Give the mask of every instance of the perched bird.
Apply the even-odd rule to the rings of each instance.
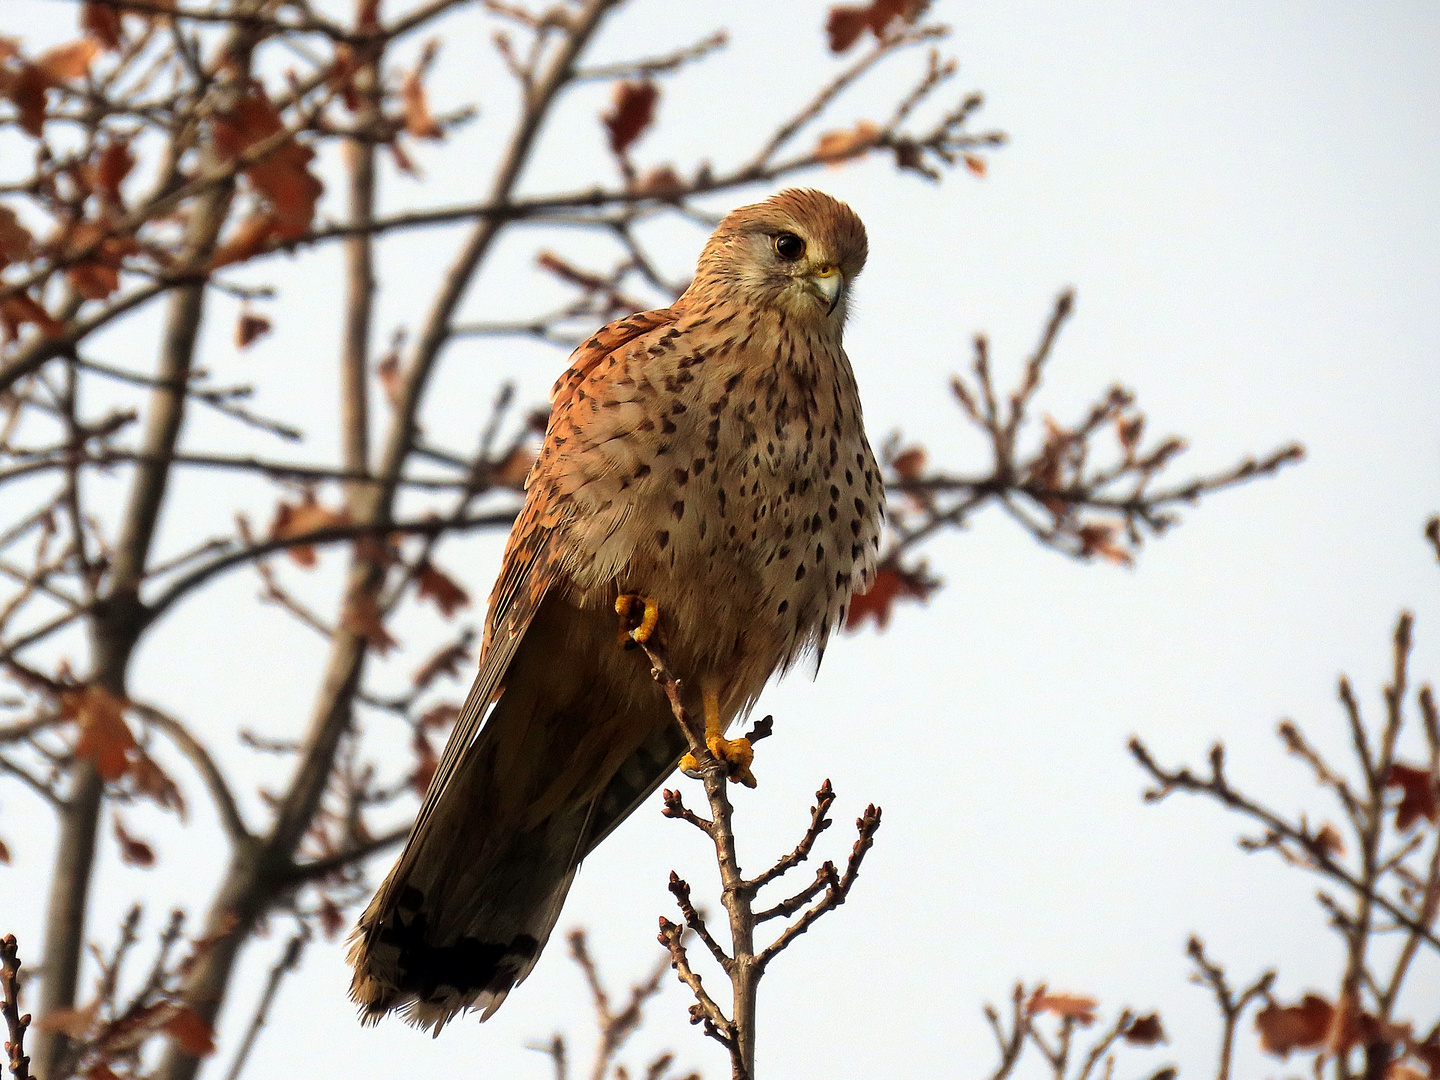
[[[479,670],[401,857],[359,921],[348,956],[354,970],[351,994],[368,1023],[397,1008],[408,1021],[436,1032],[460,1010],[481,1009],[486,1019],[533,967],[558,917],[578,864],[674,770],[687,745],[644,661],[617,642],[617,610],[644,605],[637,636],[658,628],[693,709],[706,717],[707,743],[740,780],[751,782],[749,743],[723,737],[733,718],[749,711],[768,679],[813,649],[817,656],[874,570],[884,499],[882,478],[864,432],[856,382],[841,342],[850,287],[868,255],[865,228],[850,207],[818,191],[793,189],[725,216],[702,252],[694,281],[674,305],[610,323],[579,347],[553,390],[550,423],[491,598]]]

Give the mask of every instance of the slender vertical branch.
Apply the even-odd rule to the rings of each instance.
[[[361,105],[356,121],[357,133],[344,141],[344,160],[347,172],[349,220],[356,230],[343,241],[346,272],[340,379],[340,419],[344,467],[351,472],[368,473],[369,464],[369,418],[368,385],[369,347],[376,282],[373,266],[373,239],[368,229],[373,220],[376,190],[375,145],[372,134],[380,116],[379,55],[368,56],[355,75],[354,86]],[[349,485],[349,502],[355,504],[359,485]]]
[[[94,681],[122,699],[126,693],[126,674],[132,653],[145,624],[139,596],[186,408],[184,388],[189,379],[205,303],[205,285],[198,283],[175,290],[170,299],[142,443],[145,460],[134,472],[110,570],[108,590],[91,617]],[[96,835],[101,815],[103,785],[93,760],[81,759],[71,767],[72,789],[61,819],[45,928],[44,976],[41,986],[41,1015],[73,1007],[85,934],[86,907],[93,873]],[[195,205],[186,232],[186,265],[194,271],[208,263],[228,212],[234,184],[228,182],[211,188]],[[40,1031],[35,1048],[36,1072],[45,1077],[64,1054],[67,1038],[61,1031]],[[248,56],[248,49],[239,48],[249,37],[237,31],[232,51]]]

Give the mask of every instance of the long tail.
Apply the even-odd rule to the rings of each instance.
[[[547,600],[517,652],[498,703],[357,926],[348,957],[354,969],[351,994],[369,1023],[396,1009],[409,1022],[437,1033],[460,1010],[479,1009],[487,1019],[533,968],[557,920],[580,860],[671,772],[682,746],[655,688],[639,665],[615,646],[613,620]]]

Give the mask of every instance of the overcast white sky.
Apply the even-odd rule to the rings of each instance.
[[[1310,457],[1278,478],[1211,499],[1129,570],[1068,562],[991,516],[927,552],[946,585],[929,606],[900,609],[889,632],[834,643],[816,683],[795,676],[761,700],[778,733],[759,748],[759,790],[738,796],[743,857],[756,863],[793,845],[814,787],[828,775],[840,794],[825,856],[849,850],[848,822],[868,800],[884,806],[885,822],[852,899],[779,960],[762,987],[761,1071],[773,1077],[980,1076],[995,1057],[980,1009],[1020,978],[1163,1014],[1171,1045],[1131,1055],[1122,1078],[1174,1061],[1191,1076],[1210,1069],[1218,1024],[1204,992],[1186,983],[1185,939],[1198,932],[1239,980],[1276,965],[1281,997],[1334,989],[1339,956],[1301,874],[1234,848],[1235,823],[1199,802],[1146,806],[1124,742],[1139,732],[1163,760],[1200,762],[1214,738],[1227,741],[1233,775],[1283,809],[1330,815],[1273,739],[1276,720],[1291,715],[1339,758],[1346,748],[1333,686],[1342,670],[1377,712],[1394,617],[1406,605],[1418,613],[1417,676],[1440,672],[1440,575],[1419,531],[1440,504],[1436,420],[1440,378],[1440,15],[1430,4],[1160,2],[937,4],[962,65],[959,87],[987,94],[980,122],[1011,133],[984,181],[960,173],[933,187],[880,161],[816,173],[811,182],[853,203],[868,225],[872,249],[848,335],[873,441],[897,426],[958,470],[983,468],[982,448],[963,434],[944,384],[982,329],[1007,375],[1026,355],[1059,288],[1077,288],[1077,311],[1059,346],[1041,406],[1066,420],[1115,379],[1135,388],[1156,432],[1182,432],[1194,445],[1181,470],[1208,470],[1297,438]],[[433,1042],[396,1022],[359,1029],[338,943],[312,947],[257,1049],[251,1075],[547,1077],[547,1062],[523,1046],[559,1028],[588,1039],[588,1003],[559,942],[490,1024],[458,1023]],[[794,107],[833,66],[821,39],[825,3],[639,3],[617,17],[597,48],[606,59],[656,52],[727,25],[733,44],[720,58],[665,83],[658,129],[637,148],[642,162],[732,161],[751,153],[760,125]],[[299,731],[314,689],[320,645],[277,613],[248,602],[255,582],[234,578],[189,603],[140,655],[133,686],[228,746],[240,724],[279,736]],[[584,922],[617,989],[647,969],[672,867],[711,897],[713,870],[698,837],[660,817],[657,802],[639,811],[582,869],[559,929]],[[237,358],[223,302],[207,332],[204,362],[221,376],[270,378],[259,406],[303,419],[321,453],[333,445],[334,320],[333,256],[281,270],[276,335]],[[479,99],[482,119],[443,151],[420,151],[427,187],[386,179],[387,203],[473,198],[512,103],[489,58],[476,12],[451,17],[431,93],[437,109]],[[202,904],[224,864],[201,812],[187,829],[136,812],[166,869],[106,871],[94,897],[92,927],[105,937],[132,898],[147,898],[152,930],[170,903]],[[531,347],[459,344],[449,352],[428,429],[464,447],[502,374],[538,398],[564,357]],[[41,813],[9,788],[0,791],[0,824],[19,865],[0,871],[5,929],[36,943],[48,846],[16,817]],[[380,335],[415,315],[458,238],[443,230],[386,243]],[[477,317],[543,309],[552,296],[527,265],[538,242],[584,253],[571,236],[514,235],[466,305]],[[593,174],[600,91],[571,100],[525,189],[569,188]],[[712,1080],[728,1072],[719,1052],[683,1022],[686,999],[677,987],[659,1001],[636,1050],[669,1045]],[[263,488],[191,477],[175,493],[222,524],[237,505],[267,517]],[[37,44],[73,34],[73,4],[11,0],[4,24]],[[283,936],[251,948],[222,1028],[222,1061]],[[484,596],[500,551],[498,537],[451,547],[444,562]],[[900,63],[892,80],[842,102],[840,119],[882,114],[909,69]],[[139,323],[108,335],[109,357],[148,365],[148,338]],[[1440,966],[1417,972],[1410,1008],[1427,1020],[1440,1008]],[[704,236],[675,229],[661,255],[677,276],[691,265]],[[240,449],[250,438],[202,419],[188,429],[192,445]],[[243,787],[278,779],[238,748],[229,755]],[[1244,1075],[1297,1073],[1255,1053],[1241,1038]],[[398,628],[401,639],[433,640],[429,614]],[[176,546],[187,523],[165,520]]]

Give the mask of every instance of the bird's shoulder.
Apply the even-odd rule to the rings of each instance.
[[[576,400],[584,400],[585,386],[603,374],[606,367],[622,362],[625,351],[640,339],[661,331],[673,328],[681,313],[674,306],[634,314],[608,324],[599,329],[572,353],[567,368],[554,385],[550,394],[552,416],[564,416]]]

